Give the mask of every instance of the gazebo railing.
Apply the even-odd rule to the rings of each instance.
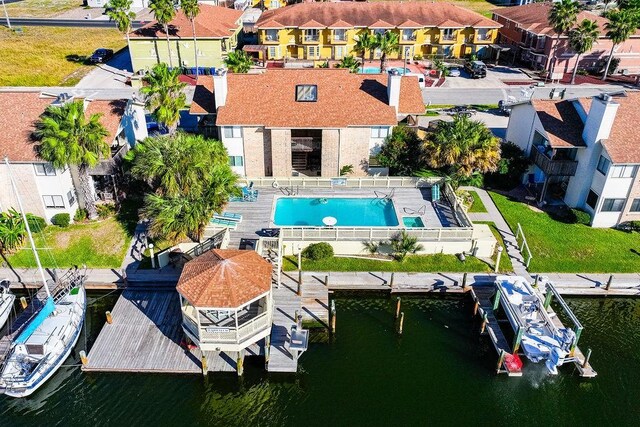
[[[262,331],[270,326],[270,312],[266,311],[241,325],[236,329],[235,327],[226,327],[206,326],[200,327],[200,341],[204,343],[218,342],[221,343],[239,343]]]

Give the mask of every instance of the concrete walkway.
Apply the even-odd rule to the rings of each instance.
[[[515,236],[509,227],[507,223],[489,195],[484,189],[473,187],[461,187],[461,189],[469,191],[475,191],[485,206],[487,213],[469,213],[468,215],[472,222],[481,221],[489,221],[494,223],[504,241],[506,253],[511,259],[515,274],[524,277],[530,281],[533,280],[528,271],[524,263],[524,258],[519,249]]]

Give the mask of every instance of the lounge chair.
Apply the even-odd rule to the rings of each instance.
[[[238,222],[236,221],[217,218],[211,218],[210,223],[215,227],[227,228],[231,230],[235,230],[237,228]]]
[[[260,232],[259,234],[264,237],[278,237],[280,232],[280,228],[263,228]]]
[[[241,222],[243,218],[241,214],[226,212],[219,214],[214,214],[213,218],[218,219],[224,220],[235,221],[239,223]]]
[[[249,187],[244,187],[242,188],[243,200],[246,201],[253,202],[257,201],[258,194],[258,190],[253,190]]]

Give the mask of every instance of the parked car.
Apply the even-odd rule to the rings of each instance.
[[[466,62],[464,68],[469,74],[471,78],[482,78],[486,77],[487,69],[485,64],[481,61],[470,61]]]
[[[112,49],[98,48],[100,49],[96,49],[89,59],[90,62],[95,64],[96,63],[103,63],[107,61],[113,57],[114,53]]]
[[[458,77],[462,74],[461,73],[460,67],[456,66],[451,66],[448,68],[449,74],[447,74],[451,77]]]

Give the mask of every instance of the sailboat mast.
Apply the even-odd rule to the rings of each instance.
[[[14,180],[10,169],[8,157],[5,157],[5,163],[7,166],[9,178],[14,192],[16,196],[20,210],[25,226],[28,236],[29,240],[36,262],[39,271],[47,296],[47,297],[51,297],[50,291],[48,287],[47,282],[34,241],[31,232],[27,218],[22,203],[21,198],[18,192],[17,187]]]

